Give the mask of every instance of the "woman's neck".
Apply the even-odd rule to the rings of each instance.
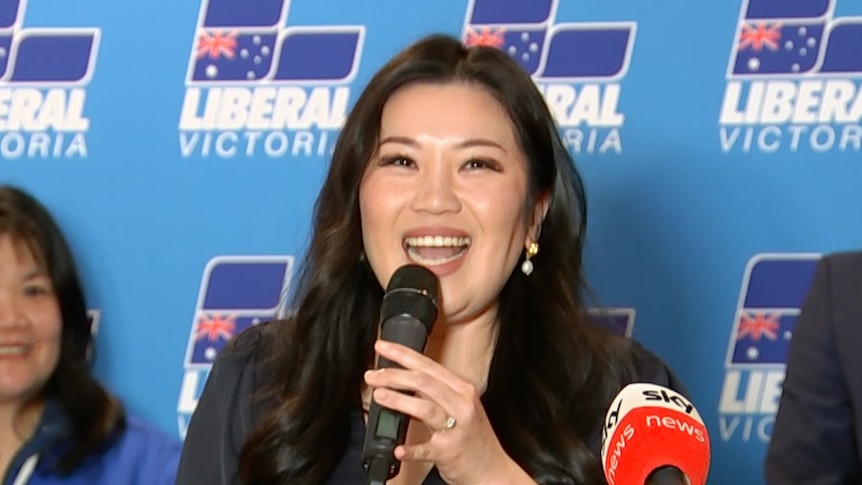
[[[22,407],[20,403],[0,403],[0,477],[4,476],[14,456],[25,442],[31,437],[38,424],[44,405],[43,400]]]
[[[480,394],[484,393],[487,383],[491,360],[496,346],[497,326],[493,319],[478,319],[469,323],[450,324],[446,322],[436,322],[423,353],[475,387]],[[371,400],[371,389],[363,384],[361,396],[364,413],[368,412]]]
[[[438,321],[430,336],[424,353],[466,381],[472,384],[481,394],[485,390],[491,361],[496,344],[497,326],[492,318],[483,319],[468,323],[452,324],[445,322]]]

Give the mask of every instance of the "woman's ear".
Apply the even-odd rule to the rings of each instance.
[[[530,225],[527,232],[527,237],[525,243],[525,247],[529,247],[530,244],[534,242],[538,242],[541,232],[542,223],[547,215],[549,208],[549,195],[547,191],[545,191],[535,201],[533,208],[533,212]]]

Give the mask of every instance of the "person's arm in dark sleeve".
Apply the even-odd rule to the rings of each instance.
[[[783,391],[764,465],[767,485],[837,485],[861,483],[859,465],[854,455],[853,412],[837,351],[831,301],[833,297],[831,259],[825,257],[818,265],[813,280],[794,331],[789,350]]]
[[[255,361],[254,357],[259,337],[258,329],[253,328],[234,338],[243,340],[229,344],[219,355],[212,367],[203,391],[189,424],[178,469],[176,485],[232,485],[240,483],[237,475],[239,454],[252,422],[250,402],[255,371],[252,367]]]

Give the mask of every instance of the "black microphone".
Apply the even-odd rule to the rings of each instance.
[[[422,266],[410,264],[398,268],[391,278],[382,302],[380,314],[381,339],[401,344],[422,353],[437,316],[438,281],[436,275]],[[363,467],[367,473],[369,485],[382,485],[399,473],[401,464],[394,456],[394,449],[405,442],[409,417],[403,414],[380,406],[372,398],[362,453]],[[377,368],[401,368],[401,366],[379,356]]]

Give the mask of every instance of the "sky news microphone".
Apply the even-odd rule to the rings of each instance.
[[[634,383],[623,388],[612,402],[603,427],[601,456],[606,479],[609,485],[706,485],[710,460],[710,445],[707,430],[701,417],[690,401],[675,391],[656,384]]]
[[[422,353],[437,316],[438,281],[436,275],[424,267],[410,264],[398,268],[391,278],[381,305],[380,318],[380,339],[400,344]],[[400,463],[394,456],[394,449],[405,441],[410,416],[380,406],[372,398],[362,453],[363,465],[367,473],[368,485],[381,485],[398,474],[400,470]],[[402,367],[384,358],[379,356],[377,368]]]

